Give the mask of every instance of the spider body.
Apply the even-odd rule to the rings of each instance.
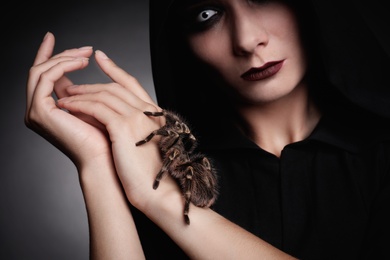
[[[158,188],[160,181],[165,174],[169,174],[177,181],[185,199],[184,212],[185,223],[190,224],[189,215],[189,208],[191,201],[195,206],[202,207],[210,207],[214,202],[218,194],[217,187],[217,179],[215,170],[212,167],[209,159],[202,154],[194,151],[197,145],[197,140],[191,132],[188,126],[180,116],[171,111],[163,110],[160,112],[153,112],[145,111],[144,114],[148,116],[165,116],[166,121],[165,125],[149,134],[146,138],[136,143],[137,146],[147,143],[156,135],[160,135],[159,147],[161,152],[163,164],[161,169],[157,174],[153,186],[154,190]]]

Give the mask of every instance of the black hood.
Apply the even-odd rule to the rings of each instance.
[[[337,92],[359,106],[384,117],[390,118],[390,89],[388,77],[390,70],[390,34],[387,28],[390,19],[379,0],[364,1],[364,4],[358,1],[320,0],[295,1],[300,4],[306,2],[303,8],[316,20],[315,24],[316,28],[311,28],[312,32],[317,34],[318,43],[317,62],[321,64],[322,82],[327,82],[325,89],[334,87]],[[150,0],[150,40],[153,76],[157,100],[160,106],[164,108],[174,109],[196,121],[203,121],[207,118],[206,114],[211,116],[210,122],[223,112],[224,103],[219,103],[216,107],[211,100],[218,97],[219,93],[212,91],[216,88],[207,85],[207,78],[199,78],[201,72],[192,70],[193,65],[188,58],[188,52],[180,43],[170,29],[171,28],[170,15],[174,0]],[[324,95],[325,103],[332,103],[331,99],[334,92],[329,96]],[[215,115],[210,111],[217,111]],[[177,18],[176,23],[181,22]]]

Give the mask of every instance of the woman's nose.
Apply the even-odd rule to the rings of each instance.
[[[261,17],[252,13],[248,12],[245,14],[240,14],[236,15],[234,19],[232,19],[232,25],[231,36],[232,40],[233,50],[236,55],[247,55],[251,54],[260,46],[266,46],[268,43],[268,36],[267,31],[261,21]]]

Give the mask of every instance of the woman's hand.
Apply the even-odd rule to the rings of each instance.
[[[157,111],[161,110],[134,77],[130,75],[120,68],[101,51],[96,51],[95,58],[102,70],[114,81],[109,84],[102,84],[70,86],[66,89],[69,96],[58,100],[58,106],[68,110],[72,113],[82,114],[94,118],[105,126],[110,138],[115,166],[119,177],[125,189],[128,198],[133,205],[141,208],[152,199],[161,197],[164,190],[178,192],[178,187],[171,178],[167,178],[171,184],[161,185],[157,193],[153,188],[153,182],[161,166],[160,150],[157,143],[160,137],[156,136],[149,142],[141,146],[136,146],[135,143],[143,139],[153,131],[161,127],[165,122],[164,118],[148,117],[142,112],[147,111]]]
[[[85,68],[88,64],[88,59],[93,52],[91,47],[67,50],[52,57],[55,40],[53,34],[48,33],[40,47],[33,65],[31,68],[27,84],[27,104],[25,118],[26,125],[49,141],[63,152],[74,162],[78,169],[88,217],[90,238],[90,259],[128,259],[131,255],[131,259],[145,259],[126,196],[123,191],[114,167],[110,143],[104,126],[92,117],[81,113],[64,111],[57,106],[53,96],[53,92],[59,98],[69,97],[68,89],[72,89],[73,84],[64,74]]]
[[[85,47],[77,49],[70,49],[56,55],[52,56],[55,41],[54,34],[47,33],[39,49],[32,67],[31,67],[27,83],[27,100],[25,118],[25,122],[28,127],[42,136],[62,151],[79,167],[93,160],[97,160],[103,156],[111,158],[111,154],[110,145],[105,134],[91,117],[86,117],[82,115],[72,114],[60,109],[56,104],[53,93],[59,98],[63,98],[69,95],[65,90],[74,84],[64,74],[83,69],[89,64],[89,58],[93,52],[92,47]]]

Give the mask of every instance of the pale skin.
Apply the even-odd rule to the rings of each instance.
[[[158,189],[154,190],[152,186],[156,174],[161,167],[161,163],[156,138],[141,146],[135,146],[136,142],[164,124],[162,118],[148,118],[142,111],[157,111],[162,110],[149,96],[135,78],[124,71],[101,51],[95,51],[94,57],[101,70],[112,79],[112,83],[106,84],[74,85],[64,74],[85,68],[93,51],[90,47],[67,50],[52,57],[55,39],[53,34],[48,33],[40,46],[28,79],[27,92],[26,124],[61,150],[72,160],[78,169],[90,224],[91,244],[91,259],[144,259],[143,253],[127,200],[144,213],[159,226],[193,259],[295,259],[224,218],[209,208],[190,207],[191,225],[185,225],[182,216],[184,200],[175,182],[168,176],[164,177]],[[247,130],[257,143],[278,156],[283,146],[292,141],[302,140],[313,128],[320,116],[309,101],[302,78],[303,72],[290,69],[287,61],[283,73],[292,79],[294,84],[284,84],[277,93],[270,91],[261,83],[252,83],[253,93],[240,92],[241,83],[227,78],[236,87],[245,102],[238,108],[251,127]],[[260,46],[258,39],[270,39],[279,35],[268,27],[262,27],[256,32],[249,30],[254,16],[246,1],[225,0],[221,2],[230,7],[234,15],[226,16],[224,22],[213,28],[220,31],[208,31],[188,40],[193,47],[199,41],[213,41],[213,37],[227,37],[219,51],[225,53],[225,61],[220,63],[221,56],[209,56],[215,46],[204,44],[204,49],[193,48],[197,55],[219,70],[222,75],[231,75],[230,69],[220,65],[235,61],[244,64],[239,71],[268,61],[266,48],[244,48],[246,42]],[[257,117],[267,122],[273,127],[265,128],[255,123]],[[303,65],[303,60],[281,55],[288,61]],[[289,15],[288,10],[273,5],[274,11]],[[59,98],[57,104],[50,94],[54,91]],[[248,35],[256,35],[254,41],[247,41]],[[235,26],[235,30],[229,30],[227,24]],[[286,110],[286,104],[297,104]],[[265,137],[272,141],[265,143],[261,141]],[[284,83],[275,76],[276,84]],[[278,53],[276,48],[269,53]],[[59,108],[68,109],[69,113]],[[276,134],[273,129],[280,129]],[[273,85],[270,79],[267,84]]]

